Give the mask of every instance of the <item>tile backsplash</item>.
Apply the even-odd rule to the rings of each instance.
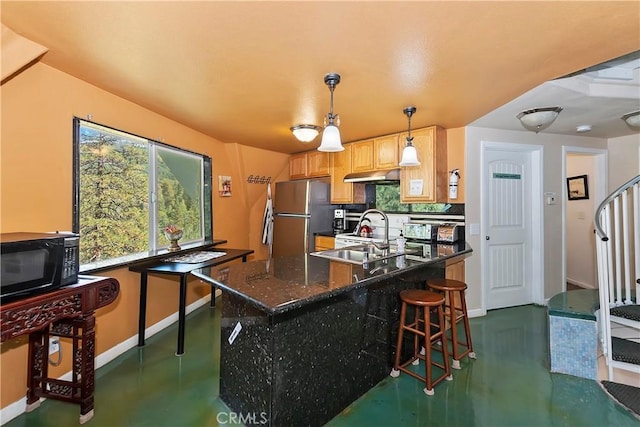
[[[409,221],[409,216],[401,214],[388,214],[389,220],[389,239],[394,239],[398,237],[403,226],[403,224]],[[370,219],[373,230],[373,236],[376,238],[383,238],[384,236],[385,225],[382,216],[376,213],[367,214],[367,218]]]

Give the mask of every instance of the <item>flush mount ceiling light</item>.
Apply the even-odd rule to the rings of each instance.
[[[640,129],[640,110],[632,112],[626,114],[621,117],[629,127],[636,129]]]
[[[306,124],[301,124],[291,127],[290,129],[295,137],[302,142],[310,142],[317,137],[321,128],[322,127],[314,125]]]
[[[417,153],[416,148],[412,145],[413,138],[411,135],[411,117],[416,111],[416,107],[411,106],[403,109],[404,114],[408,117],[408,132],[406,140],[406,144],[403,150],[401,160],[399,164],[401,166],[419,166],[420,163],[417,157]]]
[[[549,127],[555,120],[563,108],[561,107],[547,107],[543,108],[536,108],[523,111],[518,114],[517,117],[520,121],[523,127],[536,133]]]
[[[333,152],[343,151],[344,149],[341,142],[340,133],[338,128],[339,124],[339,116],[333,114],[333,94],[336,85],[340,83],[340,75],[336,73],[331,73],[324,76],[324,83],[329,87],[331,95],[330,107],[330,111],[325,119],[325,127],[323,132],[321,144],[318,148],[318,151]]]

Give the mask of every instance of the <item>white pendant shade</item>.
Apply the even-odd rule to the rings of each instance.
[[[341,143],[340,133],[338,128],[334,125],[327,125],[323,132],[321,144],[318,148],[318,151],[329,152],[334,152],[343,151],[344,149]]]
[[[412,115],[416,112],[416,106],[410,106],[403,109],[403,113],[407,116],[408,120],[408,131],[406,139],[406,144],[403,150],[399,166],[403,167],[412,166],[419,166],[420,164],[417,156],[417,152],[416,148],[412,144],[413,139],[411,136],[411,119]]]
[[[418,160],[416,148],[412,145],[408,145],[403,148],[402,157],[399,166],[418,166],[421,164]]]

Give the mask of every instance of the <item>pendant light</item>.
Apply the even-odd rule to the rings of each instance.
[[[339,116],[333,114],[333,94],[336,85],[340,83],[340,75],[336,73],[331,73],[324,76],[324,83],[329,87],[331,95],[330,106],[330,111],[325,119],[325,127],[323,132],[321,144],[318,148],[318,151],[329,152],[334,152],[343,151],[344,149],[341,142],[340,133],[338,128],[339,122]]]
[[[420,163],[417,157],[417,153],[416,148],[412,145],[413,138],[411,135],[411,116],[416,112],[416,107],[412,106],[403,109],[404,114],[408,117],[408,132],[406,140],[406,145],[403,150],[401,160],[398,166],[419,166]]]

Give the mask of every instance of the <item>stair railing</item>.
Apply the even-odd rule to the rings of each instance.
[[[607,359],[607,364],[609,371],[609,378],[612,378],[613,370],[611,355],[611,322],[609,309],[618,306],[629,304],[637,304],[640,291],[640,174],[618,188],[605,199],[597,208],[595,216],[597,265],[600,303],[599,318],[601,330],[601,339],[603,352]]]

